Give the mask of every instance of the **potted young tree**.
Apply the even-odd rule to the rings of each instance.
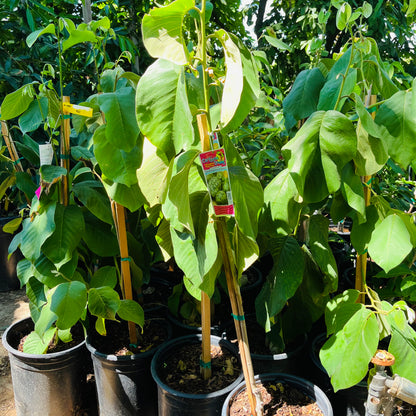
[[[164,7],[152,9],[143,19],[142,30],[144,44],[150,55],[157,59],[146,71],[138,83],[136,98],[136,114],[140,129],[146,138],[143,163],[137,174],[139,186],[145,197],[148,214],[158,226],[157,239],[167,259],[173,255],[179,268],[183,270],[185,287],[196,299],[201,300],[202,332],[201,371],[208,380],[210,371],[210,347],[209,332],[210,322],[209,299],[214,292],[216,276],[224,263],[234,315],[238,328],[240,351],[246,378],[253,379],[251,367],[244,365],[249,356],[247,340],[242,341],[241,334],[245,335],[244,316],[237,282],[243,271],[255,261],[259,252],[255,240],[257,233],[257,215],[263,203],[263,193],[259,181],[245,166],[227,134],[242,122],[254,104],[259,90],[256,68],[250,53],[239,39],[220,28],[208,35],[205,28],[212,12],[212,4],[203,0],[199,6],[192,0],[177,0]],[[230,213],[233,206],[235,215],[219,218],[213,208],[205,181],[202,166],[211,155],[215,158],[226,153],[233,205],[231,202],[227,175],[210,177],[207,182],[214,203]],[[224,50],[225,66],[219,78],[214,70],[213,58],[207,55],[207,42],[216,42]],[[199,162],[200,150],[207,151],[217,148],[218,140],[215,132],[221,133],[223,149],[211,154],[205,153]],[[163,361],[163,348],[151,366],[159,377]],[[159,384],[159,407],[161,412],[169,412],[169,407],[164,401],[165,392]],[[189,25],[196,27],[196,31],[183,30]],[[257,412],[253,393],[252,396],[253,412]],[[190,410],[181,406],[183,412]],[[232,233],[232,244],[228,234]]]

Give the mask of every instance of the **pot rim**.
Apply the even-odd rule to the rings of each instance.
[[[203,393],[196,394],[181,392],[170,387],[161,380],[158,374],[158,362],[165,352],[171,350],[176,346],[180,347],[189,343],[196,344],[202,341],[202,334],[191,334],[183,337],[175,338],[166,343],[163,347],[158,350],[154,356],[151,363],[151,373],[154,380],[158,386],[174,396],[186,399],[193,399],[195,400],[215,398],[229,393],[240,384],[243,379],[243,373],[241,370],[240,374],[235,381],[228,386],[220,390],[214,392],[202,394]],[[211,335],[211,343],[216,342],[215,346],[222,344],[227,346],[231,352],[235,352],[233,345],[219,336]],[[235,356],[239,359],[238,355]]]

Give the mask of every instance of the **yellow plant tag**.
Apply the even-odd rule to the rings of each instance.
[[[64,111],[68,112],[68,113],[80,115],[88,117],[92,117],[93,113],[93,109],[89,107],[81,106],[68,103],[64,102],[63,107]]]

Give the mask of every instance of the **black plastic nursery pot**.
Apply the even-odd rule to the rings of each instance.
[[[264,382],[283,383],[288,384],[296,389],[316,402],[316,403],[322,412],[324,416],[334,416],[331,404],[327,396],[318,386],[303,378],[294,375],[279,373],[272,373],[268,374],[262,374],[255,376],[256,383],[266,383]],[[230,409],[234,399],[241,392],[246,389],[246,385],[243,381],[228,395],[223,405],[221,416],[230,416]]]
[[[319,358],[319,352],[326,339],[326,334],[324,333],[318,335],[312,340],[310,352],[310,360],[313,367],[311,370],[311,375],[312,381],[322,388],[331,401],[336,416],[365,416],[365,403],[367,399],[368,391],[367,382],[364,380],[351,388],[340,390],[335,393],[333,389],[328,375]]]
[[[85,345],[85,341],[69,349],[63,351],[41,355],[29,354],[18,351],[18,347],[22,334],[28,335],[34,328],[34,324],[30,318],[25,318],[10,326],[3,334],[2,341],[9,354],[11,373],[14,393],[16,413],[17,416],[50,416],[54,415],[65,416],[72,416],[82,414],[84,410],[83,395],[86,384],[86,371],[88,355]]]
[[[211,416],[220,415],[222,406],[226,397],[243,379],[242,372],[237,379],[227,387],[214,392],[203,394],[194,394],[186,393],[173,389],[164,383],[161,378],[161,370],[165,362],[169,361],[176,351],[185,345],[194,344],[200,344],[203,337],[199,334],[195,334],[173,339],[158,350],[153,358],[151,365],[152,376],[157,384],[158,392],[158,416]],[[227,349],[237,356],[235,348],[227,341],[215,336],[211,336],[211,345],[220,346]]]
[[[3,292],[20,289],[20,282],[17,276],[16,269],[17,263],[22,257],[20,251],[18,250],[10,256],[10,260],[8,257],[8,247],[14,236],[10,234],[3,231],[3,226],[15,217],[9,218],[0,218],[0,292]]]
[[[153,416],[155,413],[155,406],[157,394],[156,390],[156,386],[151,376],[150,369],[151,360],[155,353],[163,344],[157,346],[146,351],[131,355],[127,355],[117,356],[113,354],[107,354],[100,352],[97,345],[93,346],[91,336],[87,336],[86,345],[91,354],[93,362],[99,411],[100,416],[122,416],[145,415]],[[164,320],[159,321],[165,326],[167,331],[167,338],[170,339],[172,331],[169,323]]]

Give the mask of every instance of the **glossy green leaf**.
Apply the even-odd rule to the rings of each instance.
[[[55,35],[55,25],[51,23],[45,27],[35,31],[29,34],[26,39],[26,42],[29,48],[32,47],[32,46],[39,37],[44,34],[51,34]]]
[[[355,87],[357,80],[357,70],[350,67],[351,48],[349,48],[335,63],[328,74],[326,81],[320,92],[319,100],[317,110],[340,110],[348,95],[352,93]],[[335,106],[339,97],[341,97],[336,109]],[[345,76],[345,82],[342,81]]]
[[[377,350],[379,340],[378,333],[378,325],[374,313],[361,304],[356,304],[358,308],[354,305],[349,304],[345,307],[350,310],[352,306],[356,310],[349,318],[341,329],[336,332],[324,345],[320,351],[320,360],[331,378],[331,381],[334,391],[354,386],[364,378],[368,371],[368,365]]]
[[[286,236],[270,239],[268,246],[270,252],[273,258],[273,266],[260,292],[255,301],[257,318],[266,331],[270,331],[270,320],[282,310],[286,303],[295,293],[302,281],[304,266],[303,255],[298,243],[292,236]]]
[[[75,195],[84,205],[87,209],[99,219],[109,224],[113,224],[113,220],[111,212],[110,203],[108,197],[105,192],[102,185],[96,181],[92,180],[90,181],[85,181],[75,184],[72,189]]]
[[[370,242],[371,236],[377,223],[382,221],[378,217],[377,209],[373,205],[369,205],[366,209],[366,219],[365,223],[353,222],[353,225],[350,236],[352,245],[356,250],[358,254],[363,254],[368,247],[368,243]]]
[[[42,253],[40,257],[34,262],[34,276],[47,287],[52,288],[58,285],[67,281],[67,279],[57,272],[55,265]]]
[[[49,345],[56,333],[56,328],[51,328],[41,337],[34,331],[29,334],[25,341],[23,348],[23,352],[29,354],[33,354],[38,355],[46,353]]]
[[[23,134],[34,131],[45,121],[48,113],[48,101],[46,97],[42,97],[38,99],[33,101],[32,101],[27,109],[19,118],[19,126]]]
[[[55,224],[55,228],[54,232],[45,242],[42,246],[42,251],[52,262],[56,264],[58,268],[63,264],[67,262],[72,258],[73,252],[76,248],[80,240],[85,228],[83,215],[80,208],[74,205],[65,206],[61,205],[57,205],[54,218]]]
[[[192,124],[192,115],[190,111],[187,96],[184,69],[180,66],[165,60],[158,60],[148,68],[139,81],[136,96],[136,116],[140,130],[150,141],[156,147],[170,158],[181,151],[188,148],[194,141],[194,130]]]
[[[85,285],[78,281],[71,281],[73,282],[62,283],[55,288],[51,298],[51,310],[58,316],[58,320],[56,322],[56,326],[61,329],[67,329],[73,326],[81,317],[85,311],[87,300],[87,289]]]
[[[144,322],[144,312],[142,307],[136,302],[132,300],[121,300],[119,308],[117,311],[118,316],[123,320],[133,322],[143,328]]]
[[[51,300],[49,295],[48,298],[48,302],[45,303],[42,308],[39,316],[35,323],[34,331],[41,337],[43,337],[44,333],[51,328],[56,321],[58,317],[50,308],[50,304]]]
[[[26,259],[22,259],[17,263],[16,270],[20,283],[20,286],[23,287],[29,280],[33,275],[34,277],[34,267],[31,261],[30,261]]]
[[[116,268],[112,266],[105,266],[99,268],[94,274],[91,279],[90,283],[90,287],[98,288],[99,287],[107,286],[114,289],[118,281]]]
[[[138,209],[145,204],[146,200],[137,184],[137,182],[131,186],[127,186],[121,183],[112,182],[112,181],[104,177],[103,178],[103,184],[106,191],[109,197],[132,212],[136,211]]]
[[[41,254],[41,247],[43,244],[55,230],[54,214],[55,216],[56,203],[52,203],[44,207],[42,213],[35,214],[34,219],[26,218],[23,222],[23,228],[21,232],[21,243],[20,248],[25,258],[26,258],[34,262]],[[36,213],[37,203],[32,208],[32,213]]]
[[[299,194],[292,177],[288,169],[284,169],[267,185],[264,191],[264,196],[265,204],[269,207],[271,216],[273,220],[278,221],[279,224],[283,223],[282,226],[288,234],[294,229],[298,222],[299,214],[302,206],[299,202]]]
[[[67,170],[64,168],[60,166],[50,165],[42,165],[40,168],[39,172],[41,179],[44,183],[50,183],[48,184],[56,183],[59,179],[60,181],[61,177],[67,174]]]
[[[369,254],[375,262],[387,272],[401,263],[411,251],[413,247],[410,240],[410,236],[406,226],[398,214],[393,214],[386,217],[380,224],[376,226],[372,234],[368,247]]]
[[[119,254],[119,248],[117,238],[111,225],[103,222],[89,212],[84,212],[85,232],[82,236],[82,238],[91,251],[99,256],[106,257],[111,257]]]
[[[285,123],[287,128],[290,129],[299,121],[308,117],[317,110],[319,95],[320,90],[324,84],[325,80],[319,68],[312,68],[314,69],[303,70],[298,74],[290,91],[283,101],[283,110],[285,117]]]
[[[235,218],[240,229],[246,236],[251,237],[255,239],[257,235],[258,227],[257,223],[260,210],[264,203],[263,189],[257,177],[253,174],[245,167],[237,150],[229,139],[225,137],[224,146],[229,170],[232,193],[235,212]]]
[[[352,9],[350,5],[348,3],[344,2],[338,10],[337,12],[336,19],[336,24],[337,28],[341,31],[345,29],[347,26],[350,20],[352,13]]]
[[[231,34],[223,36],[222,31],[215,32],[220,35],[220,40],[222,39],[227,68],[226,77],[221,103],[221,123],[220,127],[223,134],[235,130],[240,127],[251,110],[254,106],[260,94],[260,89],[257,66],[251,53],[240,39]],[[240,70],[238,66],[241,62],[243,81],[241,94],[239,81],[236,83],[235,77],[240,77]],[[238,49],[240,55],[239,60],[236,56],[237,52],[234,47],[235,45]],[[212,124],[213,129],[216,126]]]
[[[416,83],[414,82],[414,88],[410,91],[399,91],[381,105],[376,115],[375,121],[379,125],[388,148],[388,152],[392,159],[405,168],[416,159],[416,143],[414,139],[416,132],[416,122],[414,115],[416,112],[416,94],[415,90]]]
[[[233,245],[235,257],[235,261],[237,269],[237,275],[240,280],[242,273],[250,267],[258,259],[259,255],[259,248],[256,240],[242,233],[238,226],[235,226],[233,233]]]
[[[166,6],[154,8],[143,17],[142,26],[142,32],[143,42],[148,52],[152,57],[166,59],[182,66],[188,62],[188,54],[183,35],[183,21],[186,15],[195,5],[194,0],[176,0]]]
[[[35,197],[35,192],[38,187],[38,186],[34,181],[32,175],[27,171],[23,172],[16,172],[16,187],[26,195],[29,199],[33,199],[34,195]]]
[[[128,152],[136,146],[139,133],[139,129],[137,123],[134,112],[135,104],[135,90],[130,87],[125,87],[109,93],[100,94],[98,97],[98,102],[105,116],[106,124],[105,134],[108,142],[118,149]]]
[[[163,203],[167,189],[168,178],[170,169],[169,168],[169,164],[165,158],[159,156],[156,148],[147,140],[145,140],[144,147],[144,159],[141,167],[137,171],[138,184],[150,207]]]
[[[388,159],[387,147],[384,141],[381,130],[375,122],[365,107],[358,95],[356,95],[356,109],[360,119],[357,128],[357,153],[354,159],[357,175],[365,176],[375,174],[384,166]]]
[[[170,181],[166,200],[162,206],[162,210],[166,219],[170,222],[172,228],[180,232],[185,231],[190,232],[193,236],[195,233],[190,204],[188,186],[188,178],[190,169],[195,159],[199,155],[199,150],[189,150],[176,158],[173,167],[173,172]]]
[[[114,182],[122,184],[128,187],[137,183],[136,170],[140,167],[142,156],[142,144],[143,138],[139,135],[135,146],[128,151],[126,151],[116,146],[111,142],[107,138],[106,130],[108,126],[103,125],[96,129],[93,136],[94,146],[94,154],[103,174]]]
[[[64,52],[71,47],[78,44],[86,42],[97,43],[98,40],[96,36],[93,32],[89,30],[85,30],[75,29],[76,30],[71,30],[69,33],[69,37],[63,40],[62,45],[62,51]]]
[[[331,249],[328,243],[329,220],[321,215],[312,215],[310,218],[308,231],[309,239],[309,247],[315,261],[319,267],[323,274],[323,282],[324,286],[323,295],[329,294],[337,289],[338,283],[338,274],[337,265]]]
[[[2,103],[0,109],[0,120],[9,120],[16,117],[20,115],[27,110],[34,99],[35,93],[34,87],[32,84],[28,84],[21,87],[15,91],[11,93],[7,94]]]
[[[91,314],[105,319],[116,320],[115,316],[120,306],[120,299],[118,293],[109,287],[101,287],[97,288],[91,288],[88,292],[88,308]]]
[[[2,228],[3,232],[13,234],[20,226],[23,220],[23,217],[18,217],[16,218],[15,218],[6,223]]]
[[[353,164],[349,162],[342,171],[342,179],[341,190],[344,197],[349,206],[354,209],[358,219],[359,223],[365,221],[366,215],[366,208],[364,196],[363,186],[360,177],[355,174]]]
[[[276,48],[281,51],[287,51],[291,52],[292,50],[292,48],[287,44],[281,40],[271,36],[265,35],[264,36],[264,37],[270,45]]]

